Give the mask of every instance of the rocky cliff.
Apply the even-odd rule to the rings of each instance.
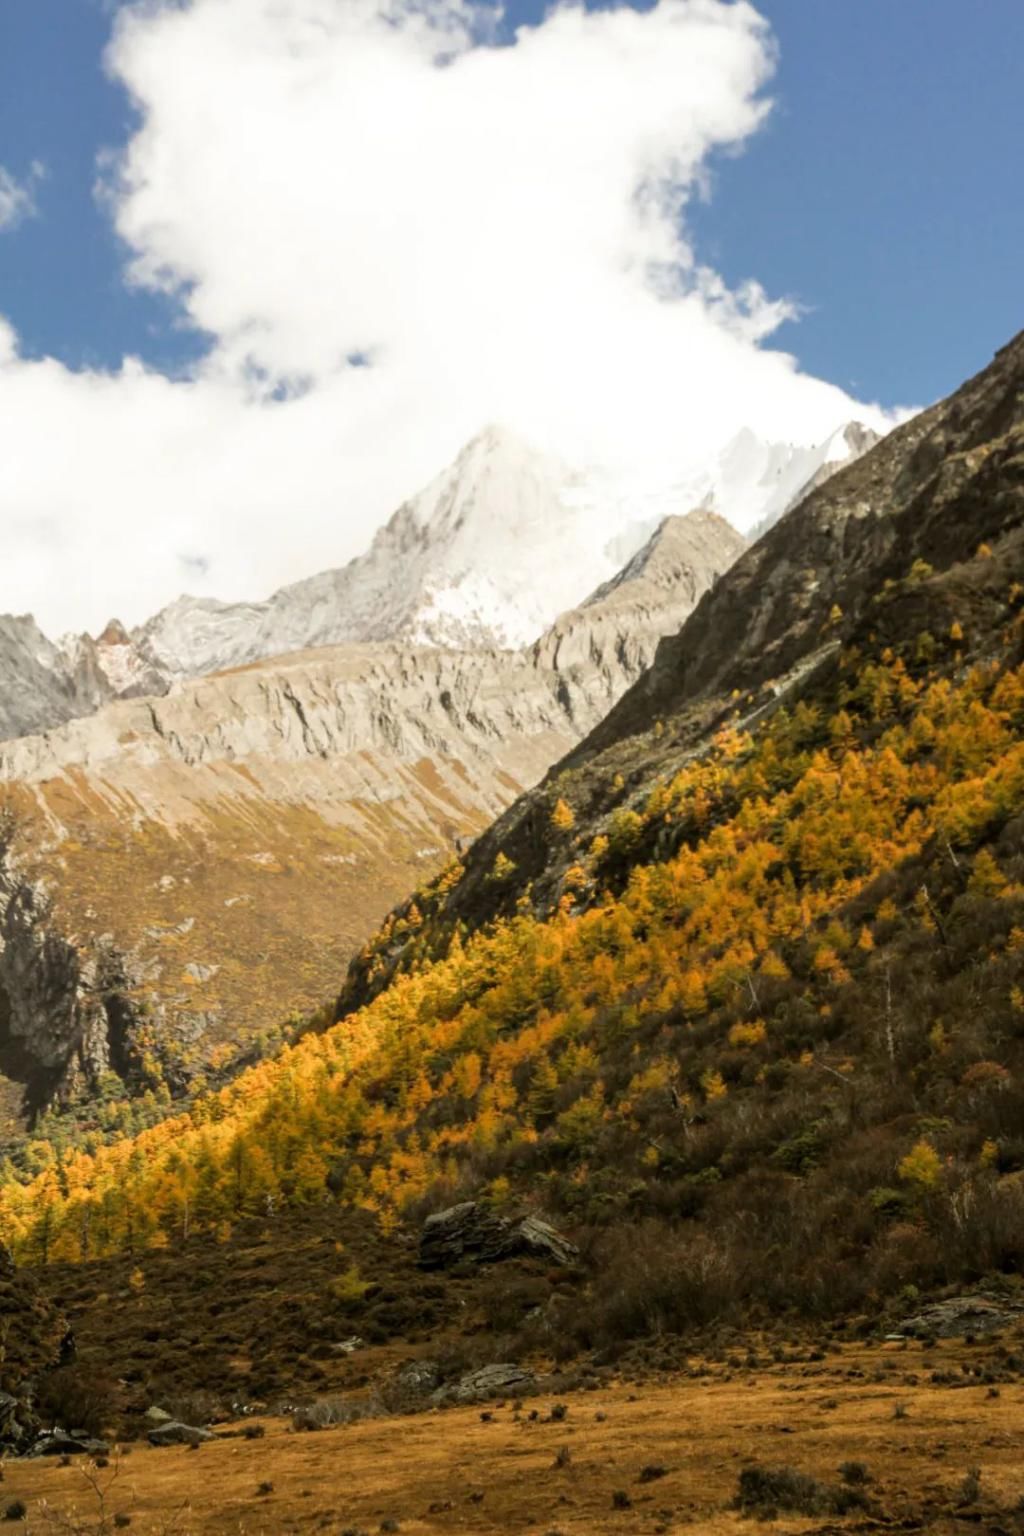
[[[652,659],[656,645],[743,547],[741,538],[714,514],[699,513],[668,522],[622,574],[528,649],[459,651],[388,644],[319,648],[177,684],[164,697],[121,700],[47,733],[0,744],[0,778],[21,831],[0,880],[0,1069],[10,1081],[0,1104],[13,1135],[27,1107],[76,1100],[115,1072],[132,1087],[182,1091],[197,1073],[225,1068],[269,1027],[328,998],[349,955],[394,902],[436,872],[590,729]]]
[[[30,616],[0,616],[0,740],[40,730],[92,712],[114,698],[166,691],[166,676],[140,656],[122,627],[112,623],[97,640],[85,635],[56,644],[47,639]]]

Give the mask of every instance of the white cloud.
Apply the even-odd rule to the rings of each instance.
[[[648,12],[561,7],[503,48],[488,42],[485,12],[459,0],[145,0],[120,11],[107,62],[138,104],[141,125],[105,183],[114,220],[131,253],[130,281],[176,294],[188,318],[215,339],[195,377],[172,382],[130,360],[116,374],[71,373],[53,361],[23,361],[0,333],[0,505],[7,509],[0,607],[33,608],[48,628],[101,624],[113,611],[134,622],[187,585],[226,597],[250,596],[358,553],[379,521],[491,419],[565,455],[676,471],[747,424],[765,436],[812,443],[852,415],[879,418],[763,344],[792,310],[751,283],[736,293],[698,262],[685,233],[686,200],[705,184],[710,152],[740,145],[762,125],[774,51],[769,31],[751,5],[710,0],[662,0]]]
[[[25,220],[35,215],[38,211],[35,199],[36,184],[45,176],[45,169],[40,162],[34,162],[27,177],[20,180],[11,172],[0,164],[0,233],[13,230]]]

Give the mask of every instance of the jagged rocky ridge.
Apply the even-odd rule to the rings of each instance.
[[[113,620],[100,637],[73,636],[53,645],[29,617],[0,619],[0,738],[32,733],[93,712],[111,699],[161,694],[175,681],[310,647],[386,641],[461,649],[526,648],[634,558],[663,524],[697,508],[720,516],[707,527],[722,534],[720,545],[705,552],[712,569],[722,569],[735,540],[723,518],[743,526],[757,517],[773,520],[816,481],[865,448],[875,434],[853,424],[814,448],[764,443],[743,432],[703,472],[655,491],[577,472],[493,426],[472,440],[448,469],[395,513],[362,557],[286,587],[263,602],[224,603],[208,598],[181,597],[130,634]]]
[[[47,639],[31,616],[0,615],[0,740],[47,729],[66,720],[91,714],[111,700],[165,692],[168,679],[158,667],[144,658],[121,626],[112,621],[98,638],[74,636],[57,645]]]
[[[702,598],[678,632],[660,641],[653,662],[588,736],[487,830],[465,859],[466,873],[442,904],[441,926],[461,921],[474,927],[513,907],[527,892],[539,912],[556,899],[566,866],[593,837],[607,830],[613,812],[642,803],[654,785],[706,748],[721,724],[751,725],[783,702],[792,702],[835,662],[841,646],[878,634],[947,633],[958,610],[971,612],[976,653],[987,633],[994,650],[1006,619],[1010,576],[1020,565],[1024,548],[1024,339],[1022,332],[981,372],[950,397],[908,422],[823,484],[765,533]],[[402,962],[402,946],[396,943],[387,958],[362,956],[354,962],[337,1006],[339,1016],[381,990]],[[550,817],[555,798],[565,798],[576,818],[575,847],[550,836]],[[515,866],[515,877],[500,883],[489,878],[499,852]],[[623,788],[609,805],[608,784],[619,777]]]

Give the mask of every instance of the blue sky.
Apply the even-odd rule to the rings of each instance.
[[[1024,246],[1024,0],[764,0],[759,10],[726,0],[662,0],[636,8],[543,10],[536,0],[514,0],[497,49],[459,0],[145,0],[0,0],[0,611],[34,612],[48,632],[141,621],[182,592],[247,600],[360,554],[384,519],[437,475],[487,422],[499,422],[531,447],[592,471],[625,519],[686,510],[713,491],[727,511],[719,464],[736,437],[811,450],[853,418],[885,430],[899,408],[922,406],[955,388],[1021,326],[1019,258]],[[731,512],[746,529],[757,511],[745,503]]]
[[[772,295],[793,296],[806,310],[798,325],[786,325],[778,338],[812,372],[888,405],[935,399],[976,368],[1023,323],[1020,277],[1024,227],[1024,3],[1010,0],[762,0],[780,48],[774,117],[740,156],[716,158],[713,197],[691,215],[698,253],[733,283],[754,275]],[[108,0],[5,0],[0,11],[0,163],[20,177],[41,160],[48,173],[35,192],[40,213],[0,239],[0,310],[15,324],[28,355],[53,355],[72,365],[114,365],[129,351],[166,370],[181,368],[204,351],[204,337],[177,325],[173,302],[125,287],[121,248],[93,191],[99,151],[125,142],[135,120],[124,91],[105,76],[100,61],[111,23]],[[544,7],[519,0],[508,11],[509,24],[539,20]]]

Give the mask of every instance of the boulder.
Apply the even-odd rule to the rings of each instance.
[[[84,1434],[68,1433],[61,1430],[54,1430],[39,1437],[31,1446],[27,1454],[33,1457],[60,1455],[88,1455],[93,1456],[108,1455],[110,1448],[108,1443]]]
[[[427,1217],[421,1232],[418,1261],[421,1268],[448,1268],[467,1257],[480,1262],[494,1261],[504,1258],[509,1224],[476,1202],[464,1202]]]
[[[521,1394],[533,1390],[537,1384],[537,1379],[532,1372],[514,1363],[497,1363],[481,1367],[462,1377],[454,1386],[446,1387],[433,1394],[433,1402],[469,1403],[504,1396]]]
[[[151,1425],[157,1426],[168,1423],[173,1421],[173,1415],[156,1405],[151,1405],[145,1412],[143,1416],[146,1422]]]
[[[577,1249],[548,1223],[535,1216],[528,1216],[517,1223],[499,1217],[477,1202],[469,1201],[428,1216],[421,1233],[418,1263],[423,1269],[446,1268],[466,1259],[481,1263],[496,1262],[520,1256],[539,1257],[550,1263],[567,1266],[577,1258]]]
[[[548,1223],[535,1216],[528,1216],[514,1227],[511,1235],[513,1239],[522,1245],[522,1252],[541,1258],[558,1265],[569,1266],[578,1258],[578,1249]]]
[[[1024,1320],[1024,1306],[1007,1298],[980,1293],[949,1298],[926,1306],[900,1324],[899,1334],[919,1337],[959,1337],[997,1332]]]
[[[349,1356],[364,1346],[364,1340],[356,1334],[344,1340],[330,1344],[331,1353],[340,1356]]]
[[[182,1444],[198,1444],[215,1438],[210,1431],[172,1420],[158,1425],[149,1431],[148,1440],[155,1446],[164,1446]]]

